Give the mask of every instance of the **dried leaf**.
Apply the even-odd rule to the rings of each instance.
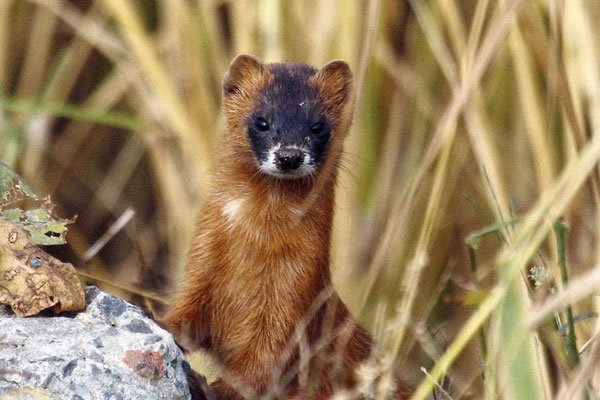
[[[0,219],[0,303],[8,304],[17,316],[29,316],[34,315],[45,309],[50,308],[56,313],[67,311],[77,311],[85,308],[85,294],[77,273],[72,265],[58,260],[37,247],[25,231],[10,221]]]

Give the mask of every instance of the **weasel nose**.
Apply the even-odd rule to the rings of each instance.
[[[303,161],[304,157],[304,153],[298,149],[291,148],[285,149],[285,148],[279,150],[275,152],[275,162],[278,168],[283,171],[290,171],[298,169],[301,165]]]

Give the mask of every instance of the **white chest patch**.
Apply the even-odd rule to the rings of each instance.
[[[230,222],[234,222],[239,219],[241,213],[241,209],[246,200],[242,198],[235,199],[231,199],[225,203],[222,210],[224,215]]]

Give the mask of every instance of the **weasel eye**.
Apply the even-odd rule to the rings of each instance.
[[[323,132],[324,128],[324,124],[320,122],[317,122],[310,127],[310,132],[314,134],[319,134]]]
[[[258,117],[255,121],[255,126],[257,130],[262,131],[268,131],[270,128],[269,124],[264,118],[260,117]]]

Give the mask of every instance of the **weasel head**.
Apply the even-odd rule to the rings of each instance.
[[[225,114],[230,134],[237,135],[235,140],[237,145],[251,154],[260,172],[279,179],[293,179],[315,174],[328,156],[328,151],[333,140],[346,135],[352,111],[352,72],[344,61],[332,61],[319,70],[305,64],[264,64],[251,55],[239,55],[231,64],[223,85]]]

